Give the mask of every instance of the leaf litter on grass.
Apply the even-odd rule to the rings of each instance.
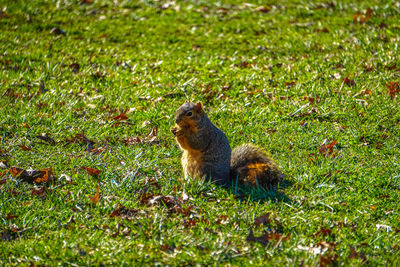
[[[53,175],[51,166],[49,169],[31,170],[25,170],[21,168],[17,167],[11,167],[9,170],[10,173],[14,178],[19,179],[25,182],[32,183],[44,183],[48,182],[53,181],[55,177]]]
[[[144,186],[137,178],[125,187],[114,190],[110,205],[117,205],[115,198],[125,205],[116,207],[114,217],[133,221],[126,223],[116,219],[107,227],[98,227],[111,235],[101,235],[100,240],[87,225],[88,219],[100,225],[104,218],[104,207],[89,205],[81,210],[75,206],[86,185],[83,178],[65,194],[69,202],[64,206],[52,198],[36,200],[49,192],[45,182],[32,185],[14,183],[7,166],[0,176],[3,193],[3,207],[8,208],[24,198],[21,209],[29,208],[26,218],[27,223],[48,209],[49,217],[69,213],[69,209],[80,210],[76,227],[59,231],[45,223],[24,229],[18,223],[22,216],[14,219],[16,225],[0,231],[3,240],[12,242],[6,244],[3,253],[11,259],[8,265],[33,258],[36,265],[48,265],[48,255],[59,252],[65,256],[60,261],[86,265],[99,263],[114,264],[145,260],[167,265],[182,265],[183,260],[190,265],[232,264],[277,265],[348,265],[354,260],[362,261],[365,254],[374,266],[383,260],[389,264],[398,251],[398,244],[393,243],[395,228],[388,232],[380,225],[388,225],[387,220],[396,220],[396,158],[397,102],[399,91],[396,78],[398,67],[395,55],[398,38],[396,5],[388,3],[383,10],[371,2],[353,4],[290,2],[271,5],[215,3],[126,3],[100,5],[92,0],[62,6],[43,5],[35,1],[23,12],[18,2],[8,4],[0,13],[5,28],[2,32],[4,53],[0,63],[2,79],[6,92],[0,100],[6,107],[1,117],[2,144],[12,154],[12,161],[21,166],[34,165],[47,155],[46,162],[65,173],[77,164],[63,164],[76,147],[52,147],[53,141],[35,138],[41,132],[64,132],[68,134],[83,130],[113,138],[116,142],[107,142],[107,146],[96,146],[102,141],[90,142],[83,136],[72,135],[73,143],[82,145],[87,153],[75,158],[83,161],[77,166],[102,166],[102,151],[119,151],[108,156],[107,168],[115,169],[113,162],[127,161],[124,172],[145,168],[165,168],[166,176]],[[315,233],[305,236],[303,224],[295,217],[301,213],[306,225],[312,227],[321,223],[319,207],[305,204],[294,209],[292,204],[266,200],[261,204],[234,196],[232,201],[203,203],[201,194],[186,198],[176,191],[168,192],[169,187],[187,186],[181,177],[177,149],[171,147],[171,140],[163,137],[176,105],[187,98],[199,98],[209,102],[210,116],[216,116],[231,142],[243,142],[247,140],[268,146],[284,165],[294,186],[283,190],[292,199],[307,194],[313,204],[323,197],[327,205],[339,204],[335,212],[324,214],[323,221],[328,223],[344,215],[349,231],[338,232],[326,227],[317,228]],[[255,232],[248,239],[267,246],[249,250],[244,253],[230,253],[229,247],[241,245],[245,236],[231,234],[244,228]],[[316,173],[333,174],[332,163],[343,169],[350,169],[340,177],[335,177],[334,187],[315,187]],[[35,243],[36,250],[21,251],[17,247],[30,246],[31,238],[23,238],[22,233],[33,235],[39,232],[47,239],[45,250],[42,243]],[[333,247],[321,254],[313,254],[309,248],[325,248],[335,234],[342,241],[337,255]],[[141,130],[139,121],[148,121],[160,130],[152,136],[133,135]],[[297,237],[282,243],[277,258],[271,250],[280,234],[289,231]],[[108,127],[96,124],[97,111],[104,103],[111,103],[115,110],[103,116],[102,120]],[[369,131],[375,130],[377,121],[392,132],[388,137],[370,138]],[[114,177],[104,176],[101,189],[91,193],[105,199]],[[145,231],[136,233],[135,209],[148,212],[140,222]],[[305,96],[308,106],[294,114],[290,108]],[[275,228],[273,214],[279,210],[286,223]],[[25,136],[34,138],[31,143],[25,143],[28,153],[21,147],[12,148]],[[131,237],[134,242],[118,247],[115,237]],[[333,158],[343,146],[346,153],[334,162],[325,162],[324,158]],[[158,226],[154,214],[167,212],[166,221]],[[278,134],[264,135],[257,133],[257,124]],[[368,96],[368,105],[353,106],[347,95],[359,98],[356,103],[364,103]],[[337,131],[330,118],[347,127],[348,131]],[[40,35],[35,27],[37,21],[49,26]],[[364,203],[371,216],[360,216],[360,202]],[[63,23],[72,13],[78,18],[79,23]],[[128,115],[125,105],[128,101],[138,112]],[[218,188],[213,199],[225,199],[225,192]],[[331,137],[326,142],[315,145],[316,136]],[[374,146],[358,147],[358,136]],[[374,246],[358,247],[364,239],[373,240]],[[229,125],[235,120],[241,121],[241,128],[235,129]],[[101,92],[101,99],[93,97],[92,87]],[[242,218],[258,216],[253,222],[242,223]],[[308,250],[294,251],[300,241]],[[358,226],[351,229],[349,221],[357,219]],[[81,247],[71,250],[69,244],[79,242]],[[238,115],[230,112],[241,106],[245,106]],[[294,115],[292,120],[282,120],[283,114]],[[375,240],[374,233],[379,224],[379,239]],[[160,256],[159,251],[171,253],[171,257]],[[81,24],[88,24],[89,31],[82,31]],[[143,159],[152,159],[152,166],[147,166]],[[196,77],[180,88],[180,84],[192,77]],[[92,106],[83,106],[86,99],[90,99]],[[368,184],[362,183],[364,177],[370,177]],[[308,155],[310,163],[303,159],[301,155]],[[375,200],[382,195],[392,196],[384,199]],[[158,98],[172,93],[172,98]],[[61,233],[64,243],[57,242]],[[169,34],[156,34],[166,29]],[[136,161],[137,152],[143,157]],[[9,110],[15,114],[9,119]],[[83,162],[88,157],[92,163]],[[335,114],[327,119],[326,114]],[[157,146],[162,141],[165,147]]]

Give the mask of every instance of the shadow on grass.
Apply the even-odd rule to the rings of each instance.
[[[226,189],[230,190],[239,199],[244,199],[262,203],[266,201],[276,201],[289,203],[291,202],[290,198],[285,195],[280,189],[284,189],[288,187],[292,186],[292,182],[285,180],[277,186],[270,187],[269,190],[262,188],[250,188],[246,186],[242,185],[234,186],[230,186]]]
[[[223,189],[227,192],[233,194],[236,200],[253,201],[262,203],[266,201],[276,201],[288,203],[292,202],[290,198],[284,194],[282,189],[288,188],[294,184],[290,181],[284,179],[278,186],[274,186],[268,189],[261,188],[252,188],[239,183],[238,185],[218,184],[208,179],[198,179],[186,178],[179,183],[184,186],[187,194],[195,196],[203,196],[207,195],[209,198],[211,193],[215,198],[221,197],[213,194],[217,192],[211,188],[218,187]]]

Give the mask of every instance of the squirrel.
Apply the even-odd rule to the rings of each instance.
[[[215,182],[221,185],[231,185],[237,182],[252,187],[262,187],[266,189],[281,182],[284,176],[274,162],[262,148],[249,144],[244,144],[236,148],[231,153],[231,148],[225,133],[212,123],[205,113],[201,102],[196,103],[186,102],[176,111],[175,124],[170,130],[174,136],[183,153],[181,160],[185,178],[189,177],[196,178],[205,178]]]

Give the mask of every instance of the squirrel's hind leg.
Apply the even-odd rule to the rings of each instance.
[[[220,185],[228,185],[229,181],[229,166],[224,166],[223,164],[219,164],[211,163],[213,164],[206,163],[200,168],[199,172],[201,177],[205,177],[210,180]]]

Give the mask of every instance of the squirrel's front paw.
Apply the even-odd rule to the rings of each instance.
[[[170,130],[173,135],[176,136],[179,130],[179,128],[177,127],[171,127]]]

